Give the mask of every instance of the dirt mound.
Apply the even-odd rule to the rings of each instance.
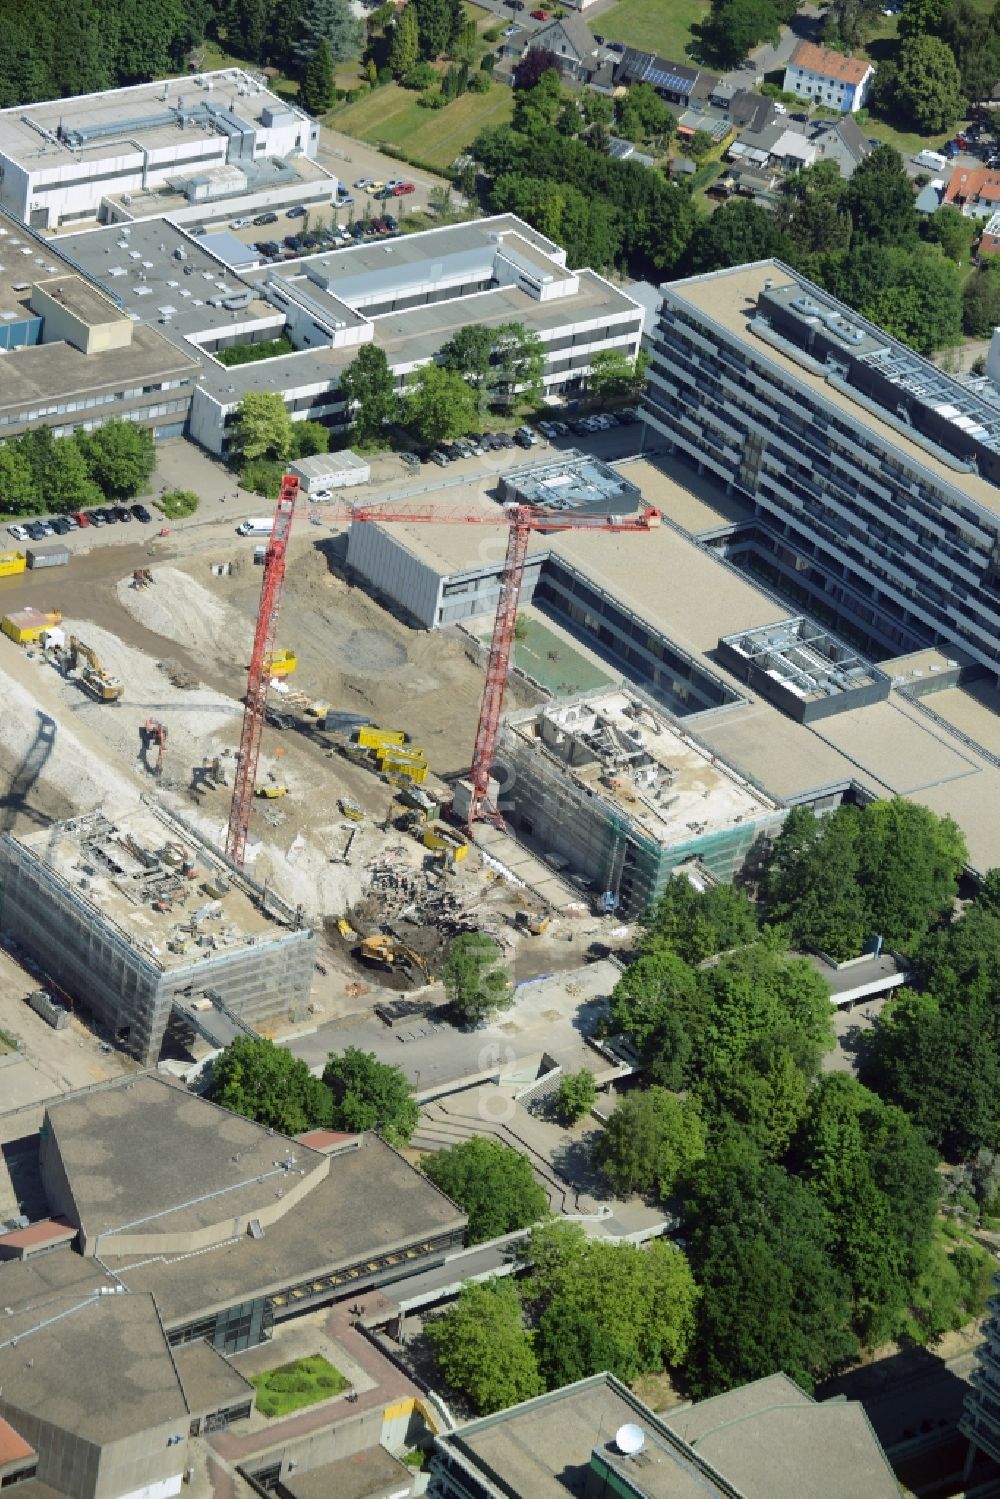
[[[145,588],[134,588],[131,575],[120,580],[116,586],[118,600],[136,620],[147,628],[197,654],[207,653],[229,660],[247,659],[252,643],[252,628],[244,616],[231,608],[207,586],[182,569],[165,565],[152,569],[153,583]]]

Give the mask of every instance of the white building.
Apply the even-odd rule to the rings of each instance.
[[[864,105],[874,74],[874,67],[867,59],[850,57],[810,42],[800,41],[785,70],[783,89],[820,105],[846,113],[855,113]]]
[[[252,76],[236,68],[222,71],[30,105],[0,111],[0,203],[27,225],[51,230],[67,223],[98,219],[105,198],[176,188],[192,203],[223,196],[232,199],[251,191],[270,163],[315,158],[320,126],[300,110],[273,95]]]

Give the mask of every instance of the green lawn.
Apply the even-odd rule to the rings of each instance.
[[[257,1409],[266,1417],[283,1417],[303,1407],[326,1400],[348,1388],[348,1380],[321,1355],[313,1355],[249,1377],[257,1392]]]
[[[691,28],[705,19],[710,8],[706,0],[619,0],[615,7],[601,15],[594,25],[606,38],[659,54],[668,60],[683,63],[687,56],[686,50],[692,40]]]
[[[577,650],[565,636],[557,634],[535,617],[522,614],[518,616],[518,632],[514,645],[514,664],[558,697],[573,696],[584,691],[591,691],[611,685],[615,679]],[[487,630],[480,637],[485,645],[491,637]]]
[[[353,104],[345,106],[325,118],[332,128],[374,145],[387,144],[405,149],[410,156],[443,168],[450,166],[484,127],[509,123],[513,109],[512,90],[495,83],[488,94],[468,93],[439,110],[428,110],[417,104],[418,94],[393,83],[380,88]]]

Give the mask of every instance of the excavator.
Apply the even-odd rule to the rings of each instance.
[[[362,939],[357,949],[358,957],[371,965],[389,970],[408,970],[413,976],[420,975],[425,983],[432,981],[425,962],[415,951],[388,934],[375,934]]]
[[[124,685],[121,680],[106,671],[93,649],[72,635],[68,641],[69,672],[78,672],[77,679],[82,687],[99,702],[112,703],[120,701],[124,694]]]
[[[140,729],[143,763],[152,774],[158,776],[162,773],[167,737],[167,726],[160,721],[150,718]],[[157,748],[156,756],[151,764],[149,758],[149,750],[154,744]]]

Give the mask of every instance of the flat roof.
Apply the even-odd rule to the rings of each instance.
[[[178,1434],[187,1435],[189,1411],[152,1295],[101,1295],[94,1291],[79,1298],[64,1298],[35,1313],[16,1312],[4,1319],[0,1349],[0,1378],[6,1410],[15,1424],[20,1410],[97,1445],[117,1442],[176,1420]],[[91,1263],[91,1280],[96,1287],[102,1277]],[[0,1285],[7,1296],[6,1274],[0,1271]]]
[[[245,1216],[259,1206],[273,1210],[276,1193],[302,1177],[326,1176],[329,1159],[275,1135],[251,1121],[208,1102],[164,1077],[149,1073],[103,1088],[49,1102],[46,1122],[69,1182],[80,1225],[92,1245],[99,1238],[101,1256],[114,1254],[116,1232],[171,1236],[192,1233]]]
[[[36,280],[33,288],[42,292],[63,306],[73,316],[90,328],[128,320],[126,314],[100,289],[77,274],[70,273]]]
[[[0,111],[0,152],[32,171],[56,171],[76,161],[92,161],[121,154],[120,144],[109,139],[117,131],[139,137],[147,149],[177,146],[182,139],[189,155],[194,140],[207,134],[224,144],[226,138],[196,123],[189,124],[182,138],[175,119],[161,119],[175,110],[190,109],[205,102],[234,113],[252,125],[260,124],[264,108],[305,119],[301,111],[261,86],[256,77],[235,67],[194,76],[189,75],[91,94],[22,105]],[[72,149],[63,135],[78,132],[84,137],[95,129],[107,132],[89,144]]]
[[[357,1499],[392,1499],[402,1493],[409,1493],[413,1473],[381,1446],[375,1446],[305,1471],[297,1469],[282,1478],[280,1487],[294,1499]]]
[[[821,399],[848,414],[858,427],[869,430],[886,450],[900,452],[907,461],[930,472],[936,479],[996,517],[1000,516],[1000,488],[975,473],[954,468],[857,401],[775,345],[758,337],[749,326],[758,313],[758,300],[764,292],[774,290],[766,284],[782,276],[786,284],[798,286],[798,279],[778,262],[768,260],[663,285],[664,301],[691,306],[702,317],[717,324],[752,351],[756,364],[774,367]],[[864,320],[852,313],[852,320],[863,326]],[[882,341],[892,345],[888,335],[881,334]]]
[[[475,1421],[438,1440],[472,1461],[475,1467],[503,1493],[522,1499],[564,1499],[580,1492],[579,1479],[589,1466],[595,1447],[608,1459],[616,1431],[626,1424],[638,1425],[647,1437],[654,1435],[664,1444],[662,1463],[627,1468],[630,1481],[653,1499],[704,1499],[708,1496],[729,1496],[733,1491],[716,1483],[689,1449],[673,1440],[658,1420],[617,1381],[606,1374],[568,1386],[501,1413]]]
[[[0,1235],[0,1250],[31,1248],[42,1245],[52,1245],[64,1242],[70,1242],[76,1235],[77,1229],[65,1220],[57,1218],[47,1218],[31,1224],[24,1228]]]
[[[141,950],[145,961],[162,971],[191,966],[222,953],[289,937],[292,933],[276,916],[263,909],[257,888],[246,876],[238,876],[194,842],[166,814],[148,805],[135,806],[117,823],[97,811],[26,835],[16,841],[92,906],[95,926],[108,925]],[[85,895],[79,888],[81,862],[87,864],[89,885]],[[184,874],[183,860],[188,859],[195,873]],[[168,908],[154,909],[158,901]]]
[[[35,1449],[20,1436],[18,1432],[4,1420],[0,1419],[0,1467],[34,1457]]]
[[[254,1398],[254,1388],[221,1353],[205,1340],[183,1343],[173,1349],[173,1357],[188,1406],[192,1414],[209,1414]]]
[[[899,1484],[859,1402],[832,1401],[816,1403],[783,1374],[777,1374],[662,1417],[665,1425],[693,1446],[696,1452],[727,1478],[746,1499],[879,1499],[899,1499]]]
[[[570,448],[544,460],[503,471],[500,482],[504,498],[535,506],[577,510],[604,515],[633,513],[639,509],[642,499],[641,491],[624,473],[589,455]]]

